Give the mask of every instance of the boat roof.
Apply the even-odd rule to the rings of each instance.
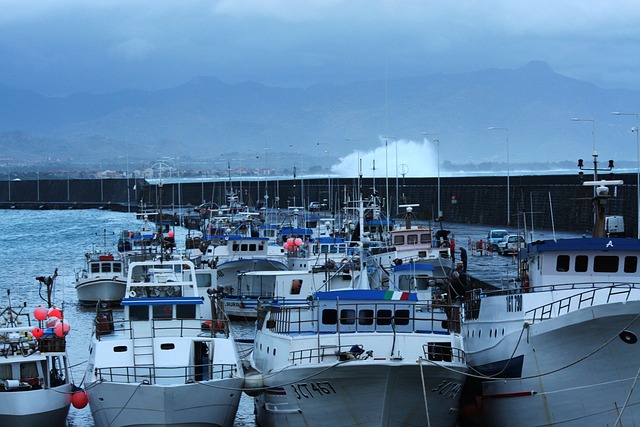
[[[394,272],[398,272],[407,271],[413,272],[421,270],[422,271],[434,271],[435,267],[431,264],[417,263],[403,263],[394,267]]]
[[[538,241],[530,243],[527,247],[528,254],[547,252],[553,251],[558,252],[574,252],[597,251],[636,251],[640,252],[640,240],[636,239],[622,238],[566,238],[568,239],[548,240]]]
[[[377,301],[419,301],[416,293],[396,291],[374,290],[363,289],[361,290],[354,289],[356,290],[344,290],[324,292],[317,292],[315,295],[315,299],[322,300],[354,300]]]

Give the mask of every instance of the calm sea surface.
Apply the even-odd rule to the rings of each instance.
[[[67,341],[74,383],[81,386],[88,353],[94,310],[80,306],[77,302],[74,286],[76,272],[84,267],[84,254],[93,248],[100,249],[104,248],[103,230],[107,232],[107,247],[115,252],[118,233],[122,230],[135,230],[141,227],[141,222],[136,220],[134,213],[120,213],[98,210],[31,211],[19,210],[0,210],[0,225],[5,231],[0,238],[0,258],[6,274],[0,276],[0,308],[7,305],[7,290],[11,290],[11,301],[14,306],[26,302],[30,312],[41,303],[39,282],[34,279],[38,276],[51,276],[57,267],[58,273],[55,288],[55,300],[57,305],[64,304],[65,316],[70,324],[71,330]],[[477,275],[486,280],[497,281],[515,273],[516,265],[509,257],[489,256],[476,256],[469,249],[469,273]],[[490,227],[450,224],[449,228],[455,233],[457,246],[468,248],[468,240],[476,241],[485,238]],[[252,399],[243,394],[235,425],[239,427],[255,426]],[[71,409],[68,419],[68,426],[94,426],[88,406],[81,410]],[[249,322],[237,322],[233,325],[236,337],[252,338],[253,324]],[[183,245],[187,230],[180,228],[175,228],[177,246]],[[551,238],[551,232],[536,233],[538,239]]]

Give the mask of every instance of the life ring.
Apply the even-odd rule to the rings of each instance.
[[[137,295],[136,291],[132,290],[129,292],[129,296],[133,298],[138,296]]]
[[[339,262],[342,264],[347,264],[349,262],[348,258],[344,258]]]

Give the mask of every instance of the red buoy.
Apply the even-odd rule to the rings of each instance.
[[[60,319],[62,319],[62,314],[61,310],[55,307],[54,307],[49,310],[48,315],[50,317],[54,317]]]
[[[55,329],[54,327],[56,336],[60,337],[61,338],[68,334],[70,328],[69,324],[63,322],[59,322],[61,323],[56,324]]]
[[[44,331],[41,328],[37,327],[30,331],[34,338],[38,339],[42,337],[44,335]]]
[[[40,306],[39,306],[34,309],[34,316],[36,320],[41,321],[45,320],[48,316],[48,312],[47,308]]]
[[[75,393],[74,393],[71,400],[74,407],[74,408],[79,409],[83,409],[88,403],[88,397],[85,391],[80,391]]]

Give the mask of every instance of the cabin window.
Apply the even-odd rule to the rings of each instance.
[[[111,263],[103,263],[102,266],[102,271],[103,273],[107,273],[111,272]]]
[[[36,362],[26,362],[24,363],[20,363],[20,378],[38,378],[39,376],[37,367]]]
[[[127,352],[128,349],[127,346],[115,346],[113,349],[114,352]]]
[[[388,309],[381,309],[377,311],[377,325],[383,326],[392,324],[391,323],[392,315],[392,311]]]
[[[120,263],[114,263],[113,266],[113,272],[120,272],[122,271],[122,267]]]
[[[0,380],[9,379],[13,379],[12,370],[12,368],[11,364],[1,364],[0,367]]]
[[[366,326],[373,325],[374,311],[371,309],[360,309],[359,312],[358,322],[360,326],[361,325]]]
[[[342,309],[340,312],[340,324],[347,325],[351,325],[355,324],[355,310],[353,309]]]
[[[575,271],[578,272],[584,272],[588,271],[588,256],[582,255],[577,255],[575,259]]]
[[[233,243],[232,246],[232,251],[236,252],[240,250],[240,245],[237,243]]]
[[[420,243],[423,244],[429,244],[431,241],[431,235],[428,233],[422,233],[424,234],[420,234]]]
[[[155,305],[152,307],[153,313],[153,318],[156,319],[171,319],[173,314],[173,306],[164,304],[162,305]]]
[[[294,279],[292,280],[291,289],[291,294],[295,295],[299,295],[301,291],[301,288],[303,281],[302,279]]]
[[[135,321],[140,321],[149,320],[149,311],[148,306],[144,305],[145,306],[130,306],[129,309],[129,316],[130,320]]]
[[[412,244],[414,245],[418,243],[418,235],[416,234],[411,234],[407,236],[407,244]]]
[[[556,266],[556,271],[561,272],[565,272],[569,271],[570,261],[570,257],[567,255],[560,255],[557,257]]]
[[[335,325],[337,322],[337,310],[333,309],[324,309],[322,313],[322,323],[326,325]]]
[[[402,309],[400,310],[396,310],[395,313],[395,324],[400,326],[409,325],[410,313],[408,309]]]
[[[196,315],[196,306],[192,304],[186,304],[184,305],[177,305],[176,308],[176,318],[181,319],[195,319]]]
[[[405,243],[404,238],[404,236],[400,235],[395,235],[393,241],[394,245],[402,245]]]
[[[610,273],[614,273],[618,271],[618,265],[619,261],[618,256],[601,255],[594,257],[594,272]]]
[[[627,273],[636,273],[637,271],[637,257],[635,256],[626,256],[624,262],[624,272]]]
[[[196,280],[198,289],[199,288],[208,288],[212,286],[212,276],[208,274],[196,274]]]
[[[174,343],[163,343],[160,345],[160,349],[163,350],[171,350],[175,349],[175,347]]]
[[[94,273],[99,273],[100,271],[100,265],[98,264],[92,264],[91,267],[91,272]]]

